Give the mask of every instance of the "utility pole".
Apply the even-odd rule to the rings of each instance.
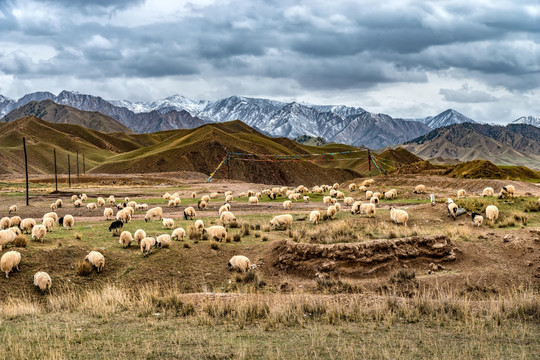
[[[68,184],[70,189],[71,187],[71,183],[70,168],[70,156],[68,152]]]
[[[368,151],[368,163],[369,173],[369,177],[373,176],[372,175],[371,166],[371,153],[369,148]]]
[[[79,153],[77,149],[76,155],[77,159],[76,157],[77,173],[77,178],[79,178]]]
[[[25,166],[26,184],[26,206],[29,206],[29,189],[28,172],[27,153],[26,146],[25,137],[23,137],[23,146],[25,161]]]
[[[85,155],[83,152],[83,174],[85,174]]]
[[[56,154],[56,150],[54,147],[53,151],[54,153],[54,163],[55,181],[55,187],[57,193],[58,191],[58,184],[57,171]]]

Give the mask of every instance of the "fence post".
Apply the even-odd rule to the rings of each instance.
[[[26,146],[25,137],[23,137],[23,146],[25,161],[25,168],[26,186],[26,206],[29,206],[29,189],[28,172],[27,153]]]

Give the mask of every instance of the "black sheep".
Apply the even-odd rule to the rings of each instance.
[[[112,222],[109,228],[109,232],[111,232],[112,230],[113,234],[119,235],[118,234],[119,230],[122,230],[123,228],[123,222],[119,220],[115,220],[117,221]]]

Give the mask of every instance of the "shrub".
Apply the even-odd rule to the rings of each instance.
[[[415,279],[415,273],[413,270],[405,269],[400,269],[398,272],[394,273],[390,276],[390,282],[393,283],[402,283],[410,281],[414,279]]]
[[[13,245],[16,247],[26,247],[28,243],[28,241],[25,235],[23,234],[21,234],[16,236],[13,242]]]
[[[268,235],[267,237],[266,235],[262,237],[262,241],[265,242],[269,240]]]
[[[249,224],[244,223],[242,224],[241,235],[242,237],[251,235],[250,234],[250,228]]]
[[[212,241],[210,246],[211,248],[211,249],[215,250],[219,250],[219,244],[217,242],[213,241]]]
[[[84,260],[78,260],[76,264],[76,271],[78,275],[82,276],[86,276],[90,275],[93,269],[92,265],[88,262]]]
[[[236,242],[240,242],[241,240],[242,235],[239,233],[235,233],[233,236],[233,241]]]
[[[184,243],[183,247],[188,249],[192,247],[191,246],[188,242],[184,242]]]

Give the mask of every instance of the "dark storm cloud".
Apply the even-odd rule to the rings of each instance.
[[[192,75],[223,77],[228,76],[290,79],[307,89],[368,88],[382,83],[427,82],[427,72],[451,71],[454,77],[472,76],[478,81],[515,90],[536,88],[540,82],[539,51],[540,11],[535,1],[516,3],[497,3],[484,8],[473,2],[369,2],[347,1],[338,2],[314,1],[295,2],[281,1],[218,2],[205,6],[195,2],[185,4],[184,13],[163,15],[152,21],[145,18],[142,1],[116,1],[98,0],[52,1],[43,2],[13,1],[0,3],[0,13],[9,26],[0,25],[0,30],[14,43],[0,51],[0,71],[16,77],[27,78],[64,74],[75,77],[101,79],[120,76],[138,78]],[[17,44],[49,45],[55,51],[52,56],[33,60],[35,54],[20,52]],[[447,88],[439,93],[450,101],[459,101],[459,96]],[[120,21],[122,11],[135,11],[133,20]],[[25,6],[25,11],[39,11],[36,15],[20,16],[17,11]],[[51,15],[43,14],[43,5],[51,7]],[[38,10],[34,10],[29,4],[39,4]]]

